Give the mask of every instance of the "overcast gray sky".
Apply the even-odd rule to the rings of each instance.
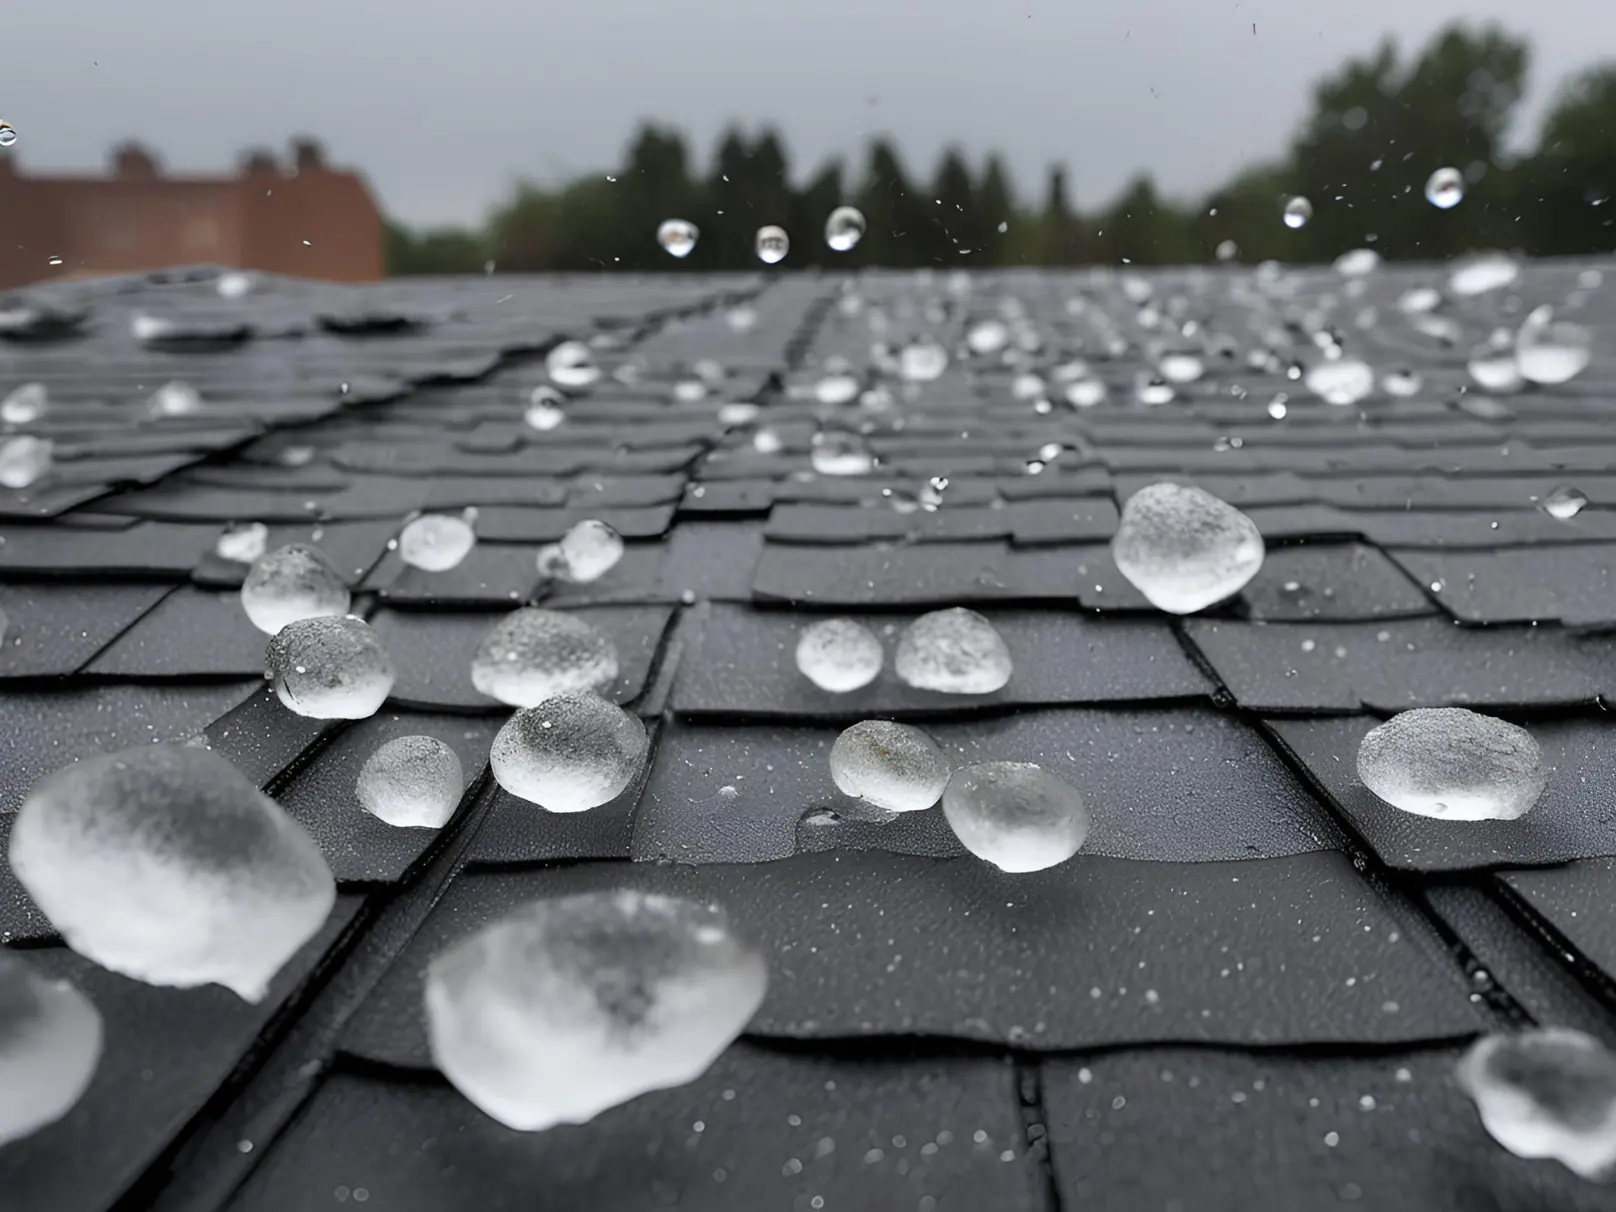
[[[545,179],[612,166],[634,124],[646,116],[684,128],[703,159],[726,121],[776,122],[785,133],[799,177],[829,153],[860,151],[868,133],[893,133],[911,164],[929,172],[939,147],[954,141],[973,154],[1002,149],[1024,194],[1037,192],[1047,163],[1067,162],[1079,202],[1102,200],[1144,166],[1171,192],[1198,190],[1280,147],[1302,113],[1312,80],[1389,32],[1412,47],[1451,17],[1495,18],[1534,41],[1530,127],[1559,79],[1604,50],[1616,58],[1616,4],[1609,0],[908,0],[48,0],[5,0],[0,15],[0,114],[17,126],[24,169],[97,169],[113,141],[136,134],[158,149],[172,169],[211,171],[231,166],[239,149],[306,131],[323,138],[334,159],[364,170],[388,212],[414,223],[477,220],[520,174]]]

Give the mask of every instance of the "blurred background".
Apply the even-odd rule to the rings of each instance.
[[[1616,230],[1616,7],[1609,0],[1455,3],[1450,0],[1215,0],[817,0],[814,4],[720,0],[463,0],[449,7],[416,0],[289,0],[253,5],[215,0],[8,0],[0,26],[0,114],[17,136],[0,150],[0,286],[198,261],[352,281],[397,274],[753,268],[756,228],[777,222],[794,237],[785,265],[967,266],[1208,262],[1217,258],[1323,260],[1365,245],[1390,258],[1442,258],[1478,246],[1548,254],[1611,250]],[[826,215],[844,201],[864,210],[870,231],[852,254],[830,253],[822,238]],[[695,222],[702,236],[690,258],[676,261],[656,245],[656,226],[671,216]],[[1447,212],[1425,202],[1426,180],[1444,165],[1462,173],[1465,200]],[[1288,228],[1280,211],[1295,194],[1312,202],[1311,222]]]

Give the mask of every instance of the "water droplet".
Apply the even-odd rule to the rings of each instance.
[[[1455,167],[1442,167],[1435,170],[1427,180],[1424,191],[1427,201],[1432,205],[1443,210],[1450,210],[1463,200],[1465,189],[1463,174]]]
[[[1306,372],[1304,382],[1308,389],[1331,405],[1346,406],[1359,402],[1373,391],[1375,383],[1374,373],[1368,365],[1356,359],[1340,358],[1319,363]]]
[[[604,690],[616,680],[619,670],[618,654],[612,640],[581,619],[569,613],[526,607],[505,617],[483,638],[470,669],[473,686],[481,693],[508,705],[530,708],[557,694],[585,690]]]
[[[833,618],[812,623],[801,632],[795,651],[798,670],[817,686],[831,693],[846,693],[865,687],[877,677],[884,663],[884,653],[879,639],[867,628],[851,619]]]
[[[670,218],[660,223],[656,235],[657,241],[662,248],[675,258],[683,259],[693,251],[699,237],[699,232],[695,225],[685,220],[674,218]]]
[[[894,668],[900,680],[914,688],[952,694],[984,695],[996,692],[1006,686],[1014,670],[1011,656],[998,632],[986,618],[973,611],[957,607],[923,614],[903,631],[897,647]]]
[[[219,536],[215,544],[215,553],[222,559],[236,563],[253,564],[264,555],[267,547],[268,528],[261,522],[251,522],[244,524],[231,524]]]
[[[461,515],[428,514],[411,520],[399,535],[398,554],[405,564],[429,572],[441,572],[449,570],[460,564],[475,546],[476,536],[471,524]]]
[[[379,747],[363,764],[355,787],[361,808],[390,826],[440,828],[452,817],[465,789],[461,760],[452,748],[435,737],[414,735],[395,738]]]
[[[995,319],[987,319],[972,325],[966,335],[967,346],[975,355],[984,356],[999,352],[1008,344],[1010,336],[1009,330],[1005,324]]]
[[[1379,267],[1381,259],[1377,252],[1368,248],[1359,248],[1341,254],[1334,263],[1334,267],[1340,275],[1350,278],[1360,278],[1373,273]]]
[[[943,813],[961,843],[973,854],[1009,873],[1040,871],[1066,861],[1080,849],[1090,829],[1089,813],[1077,790],[1060,778],[1032,763],[990,762],[965,767],[953,773],[943,794]]]
[[[591,583],[601,578],[621,561],[626,549],[621,536],[609,525],[596,519],[585,519],[573,525],[559,543],[542,548],[538,557],[538,569],[546,576],[575,583]]]
[[[948,355],[942,346],[933,341],[919,340],[906,345],[900,352],[898,362],[899,377],[906,382],[915,383],[934,381],[942,375],[948,364]]]
[[[1517,280],[1520,274],[1520,266],[1514,259],[1501,252],[1482,252],[1461,260],[1449,276],[1449,289],[1458,297],[1473,297],[1509,286]]]
[[[764,263],[770,265],[778,264],[788,255],[790,244],[789,236],[783,228],[773,225],[766,225],[757,231],[755,239],[755,250],[757,258]]]
[[[866,220],[859,210],[850,206],[841,206],[832,211],[827,220],[825,230],[825,241],[833,251],[842,252],[851,251],[861,240],[866,230]]]
[[[395,669],[379,637],[364,620],[351,616],[327,616],[297,620],[279,629],[265,649],[265,668],[276,694],[284,706],[298,714],[316,719],[361,719],[373,715],[382,705],[395,682]]]
[[[1579,324],[1555,320],[1551,308],[1541,306],[1530,314],[1516,335],[1515,358],[1521,377],[1538,384],[1553,385],[1565,383],[1583,371],[1591,361],[1592,337],[1588,329]]]
[[[20,385],[7,394],[0,404],[0,419],[9,424],[29,424],[44,415],[48,407],[48,391],[44,384],[39,382],[29,382]]]
[[[150,407],[153,414],[162,417],[175,417],[196,414],[203,406],[203,400],[196,388],[184,381],[176,380],[164,384],[155,390],[150,397]]]
[[[1410,398],[1419,392],[1423,384],[1422,377],[1409,369],[1399,369],[1388,373],[1382,378],[1381,385],[1383,391],[1389,396],[1397,398]]]
[[[549,696],[538,705],[518,711],[498,732],[489,755],[494,776],[505,791],[555,813],[581,812],[606,804],[627,789],[639,771],[647,753],[648,738],[642,721],[586,689]]]
[[[892,812],[920,811],[935,805],[949,780],[951,769],[948,759],[930,736],[914,726],[886,721],[865,720],[843,731],[834,743],[828,760],[834,785],[845,794]]]
[[[1415,815],[1451,820],[1514,820],[1524,815],[1540,797],[1547,782],[1538,744],[1526,730],[1501,720],[1460,708],[1422,708],[1405,711],[1371,730],[1362,740],[1357,759],[1357,775],[1370,791],[1393,807]]]
[[[64,1116],[79,1100],[94,1073],[102,1051],[102,1019],[92,1003],[67,981],[52,980],[35,973],[24,957],[0,949],[0,1146],[23,1138]]]
[[[1553,1158],[1586,1180],[1603,1181],[1616,1173],[1616,1055],[1591,1036],[1569,1028],[1532,1028],[1513,1034],[1490,1034],[1475,1042],[1459,1064],[1456,1075],[1459,1084],[1474,1101],[1484,1126],[1495,1141],[1514,1156],[1531,1159]]]
[[[146,745],[137,749],[85,758],[38,783],[16,816],[10,843],[11,865],[29,894],[74,950],[113,971],[150,984],[183,988],[218,982],[250,1001],[261,1000],[274,973],[321,927],[335,900],[335,885],[321,853],[305,831],[224,758],[207,749],[176,745]]]
[[[524,414],[525,424],[540,432],[554,429],[563,423],[566,418],[564,408],[565,398],[552,387],[542,385],[534,388],[530,394],[528,406]]]
[[[0,147],[11,147],[17,140],[18,136],[14,127],[8,122],[0,120]]]
[[[290,544],[258,559],[248,573],[241,590],[242,604],[251,622],[262,631],[272,635],[290,623],[310,618],[345,615],[351,603],[351,595],[341,575],[325,554],[317,548],[302,544]]]
[[[623,889],[546,900],[526,905],[465,938],[433,959],[426,977],[425,1002],[433,1061],[464,1096],[507,1128],[536,1132],[560,1123],[580,1123],[648,1091],[678,1086],[699,1077],[744,1028],[762,1002],[768,982],[764,957],[736,936],[722,909]]]
[[[1305,197],[1297,195],[1290,198],[1283,207],[1282,215],[1284,223],[1288,228],[1295,229],[1303,228],[1313,216],[1313,208],[1311,202]]]
[[[1571,520],[1589,503],[1588,497],[1575,487],[1561,486],[1552,491],[1541,503],[1541,508],[1551,516],[1559,520]]]
[[[15,490],[27,489],[51,471],[54,445],[50,439],[26,435],[0,436],[0,486]]]
[[[1176,614],[1189,614],[1230,598],[1254,577],[1262,564],[1266,548],[1256,526],[1245,514],[1200,488],[1160,482],[1137,491],[1125,504],[1111,550],[1119,571],[1157,608]]]
[[[832,430],[815,433],[809,459],[815,472],[827,476],[847,476],[866,475],[874,469],[875,459],[858,435],[846,431]]]
[[[590,386],[601,377],[601,370],[595,363],[589,346],[580,341],[568,340],[562,342],[549,351],[546,357],[546,370],[552,381],[563,388],[578,389]]]

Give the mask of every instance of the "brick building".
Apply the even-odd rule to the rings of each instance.
[[[289,164],[261,151],[246,156],[234,177],[165,176],[153,155],[133,143],[114,150],[109,176],[37,176],[24,173],[14,152],[0,152],[0,213],[5,237],[0,242],[0,289],[61,277],[130,272],[183,264],[207,263],[337,281],[368,281],[384,277],[383,222],[369,188],[359,174],[327,167],[318,144],[305,140],[294,143]]]

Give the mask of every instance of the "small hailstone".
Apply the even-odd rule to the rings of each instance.
[[[621,536],[610,525],[595,519],[586,519],[573,525],[559,543],[542,548],[538,557],[539,570],[547,576],[576,583],[589,583],[597,580],[611,570],[624,555],[626,548]]]
[[[351,603],[351,594],[341,575],[326,555],[317,548],[303,544],[290,544],[259,558],[248,573],[240,592],[243,606],[251,622],[262,631],[273,635],[289,623],[305,619],[346,614]]]
[[[1541,503],[1540,508],[1558,520],[1567,521],[1575,517],[1588,503],[1588,497],[1579,489],[1569,486],[1561,486],[1552,491]]]
[[[465,790],[461,761],[453,749],[433,736],[412,735],[397,738],[380,746],[365,762],[357,779],[356,792],[361,808],[390,826],[440,828],[450,820]]]
[[[1256,526],[1245,514],[1200,488],[1160,482],[1137,491],[1124,505],[1119,526],[1112,542],[1112,554],[1119,570],[1154,606],[1173,614],[1189,614],[1231,597],[1253,578],[1262,565],[1266,547]]]
[[[410,520],[399,535],[398,554],[405,564],[430,572],[448,571],[460,564],[475,546],[476,538],[472,525],[461,515],[427,514]]]
[[[1553,1158],[1584,1179],[1600,1181],[1616,1177],[1616,1056],[1596,1039],[1573,1029],[1552,1027],[1484,1036],[1471,1047],[1457,1068],[1458,1083],[1475,1103],[1484,1127],[1496,1142],[1518,1158]]]
[[[503,618],[483,639],[473,661],[470,680],[478,691],[501,702],[518,707],[532,707],[554,695],[581,690],[605,691],[618,677],[619,665],[617,650],[610,639],[587,622],[569,613],[526,607]]]
[[[1014,671],[1011,656],[1000,635],[988,620],[974,611],[958,607],[927,613],[910,624],[900,637],[895,659],[895,671],[902,682],[915,688],[954,694],[991,694],[1005,687]]]
[[[1586,327],[1567,321],[1554,320],[1552,308],[1542,307],[1531,313],[1516,334],[1515,359],[1520,376],[1534,383],[1544,385],[1563,384],[1581,373],[1590,364],[1592,349],[1592,335]]]
[[[564,388],[580,389],[590,386],[600,378],[602,372],[595,363],[589,346],[580,341],[569,340],[562,342],[550,350],[546,357],[546,370],[553,382]]]
[[[918,727],[888,721],[868,720],[855,724],[841,733],[832,747],[828,762],[834,783],[845,794],[893,812],[919,811],[932,807],[942,794],[951,774],[950,762],[932,738]]]
[[[546,385],[539,385],[532,390],[524,416],[525,423],[533,429],[543,432],[555,429],[565,421],[565,397],[558,391]]]
[[[500,730],[491,747],[490,760],[494,777],[507,792],[557,813],[583,812],[611,801],[631,784],[645,760],[649,742],[643,723],[636,717],[587,690],[556,695],[533,707],[518,711]]]
[[[798,670],[822,689],[834,693],[846,693],[865,687],[878,676],[885,659],[880,640],[867,628],[851,619],[834,618],[815,622],[804,629],[799,638],[795,653]]]
[[[0,403],[0,420],[8,424],[19,425],[33,423],[46,413],[49,403],[48,390],[42,382],[25,382],[8,393]]]
[[[698,1078],[741,1032],[761,1004],[768,984],[764,957],[737,937],[722,909],[662,896],[619,889],[527,904],[439,953],[428,968],[424,996],[433,1061],[455,1087],[482,1111],[515,1131],[539,1131],[561,1123],[580,1123],[648,1091],[681,1085]]]
[[[1010,873],[1023,873],[1045,869],[1065,861],[1080,849],[1090,829],[1089,813],[1081,797],[1070,784],[1032,763],[990,762],[960,768],[949,780],[943,795],[943,813],[962,844],[975,855]]]
[[[195,387],[183,381],[175,380],[162,385],[153,392],[150,399],[151,411],[158,416],[170,417],[190,415],[199,411],[203,405],[202,397]]]
[[[31,487],[52,469],[54,446],[52,439],[21,434],[0,437],[0,486],[17,491]]]
[[[1355,359],[1339,358],[1316,365],[1306,373],[1304,384],[1312,392],[1332,405],[1345,406],[1357,403],[1373,392],[1375,384],[1374,373],[1367,364]]]
[[[93,1076],[102,1051],[102,1019],[93,1004],[68,982],[50,979],[36,973],[22,955],[0,949],[0,1146],[23,1138],[60,1119],[77,1103]]]
[[[24,888],[73,949],[111,970],[147,983],[184,988],[218,982],[250,1001],[261,1000],[273,975],[319,930],[335,901],[335,884],[320,851],[305,831],[224,758],[202,747],[147,744],[137,749],[85,758],[38,783],[16,816],[10,840],[10,864]]]
[[[219,536],[215,544],[215,553],[221,558],[235,563],[252,564],[262,557],[267,547],[268,529],[262,522],[252,522],[242,525],[231,524]]]
[[[350,616],[330,616],[298,620],[280,629],[265,648],[266,672],[282,705],[301,715],[319,719],[362,719],[378,711],[393,687],[396,675],[393,664],[375,631],[364,620]]]
[[[1357,759],[1357,774],[1368,789],[1391,806],[1412,814],[1450,820],[1514,820],[1528,813],[1547,786],[1539,746],[1526,730],[1498,719],[1461,708],[1422,708],[1405,711],[1371,730],[1362,740]]]

